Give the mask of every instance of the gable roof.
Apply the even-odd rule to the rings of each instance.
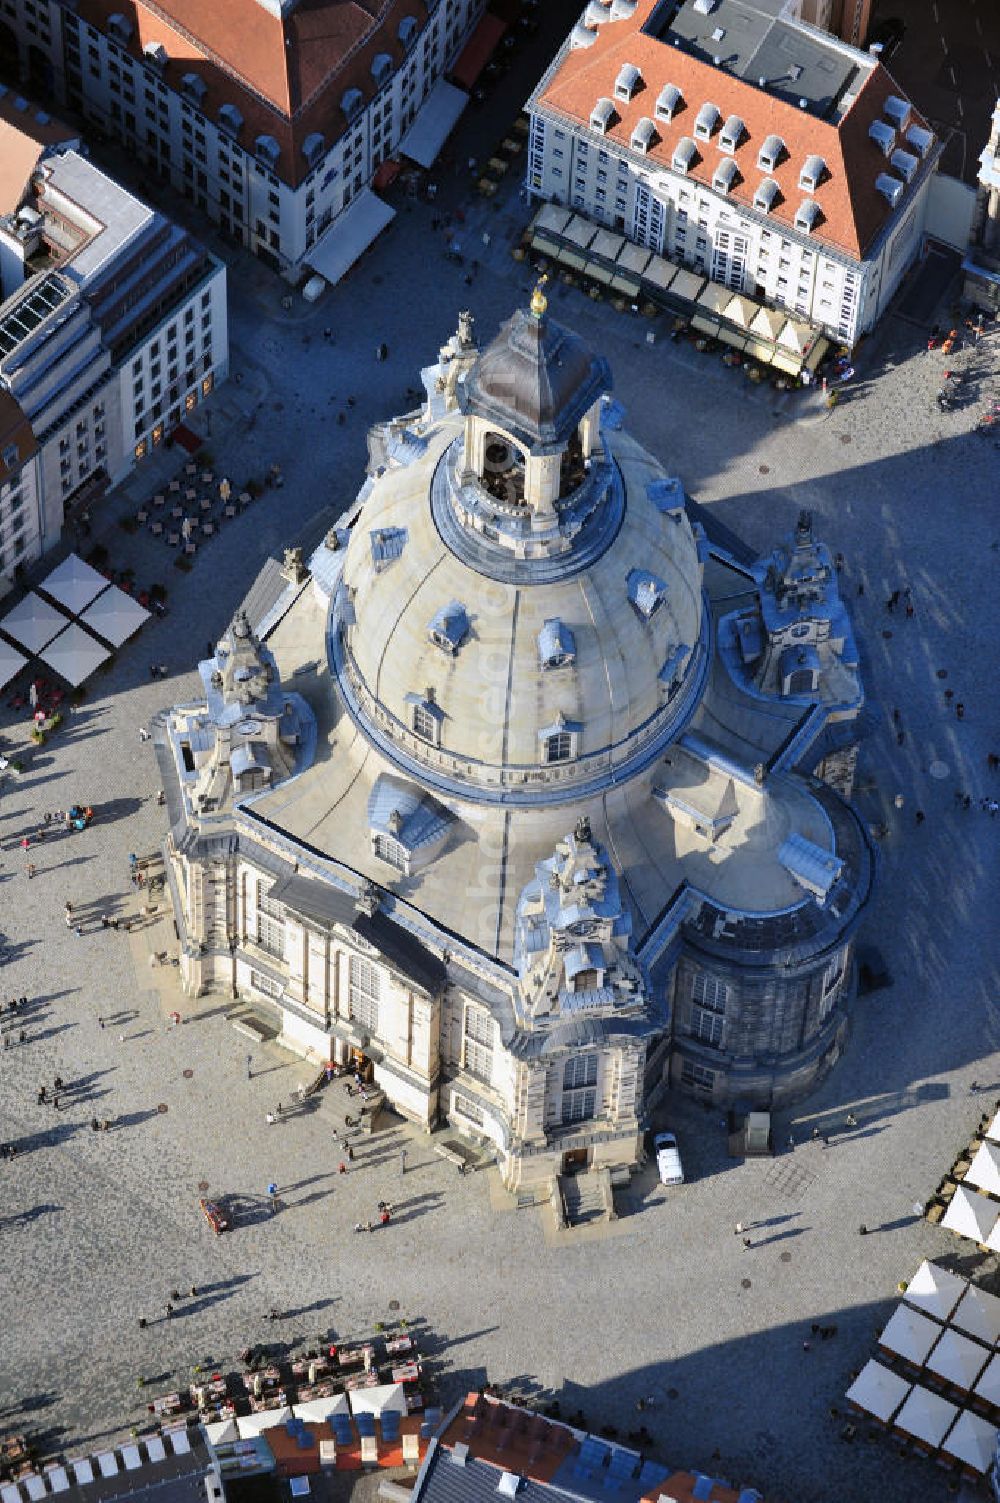
[[[874,184],[889,163],[869,134],[869,125],[883,117],[886,100],[902,92],[880,63],[858,80],[858,94],[839,120],[822,117],[643,30],[659,0],[640,0],[631,18],[598,27],[594,42],[586,48],[567,48],[536,98],[539,106],[586,128],[597,99],[613,93],[615,78],[626,61],[638,67],[644,82],[629,101],[616,96],[614,117],[604,134],[606,140],[626,149],[641,118],[654,112],[656,99],[667,85],[674,85],[683,97],[671,120],[655,119],[657,137],[645,153],[646,162],[670,168],[675,149],[684,137],[694,136],[695,119],[705,103],[715,104],[722,118],[737,115],[745,127],[735,151],[720,152],[717,129],[708,140],[696,140],[696,156],[686,175],[709,190],[720,160],[734,160],[741,176],[726,197],[751,211],[755,192],[766,177],[775,180],[781,194],[767,220],[791,229],[803,199],[814,198],[821,215],[811,237],[857,259],[894,215],[903,211],[913,188],[907,185],[901,206],[895,211]],[[821,156],[827,169],[822,182],[809,192],[798,187],[799,172],[809,156]],[[757,155],[767,136],[779,136],[787,148],[780,162],[765,171],[757,166]],[[908,123],[926,127],[926,121],[914,110]]]

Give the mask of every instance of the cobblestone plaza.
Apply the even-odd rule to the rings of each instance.
[[[158,708],[195,692],[194,664],[225,625],[266,555],[297,539],[320,508],[337,517],[361,481],[367,424],[406,406],[406,392],[468,303],[485,338],[531,285],[507,251],[517,209],[467,217],[461,236],[484,263],[475,281],[440,257],[427,206],[412,205],[344,287],[313,309],[283,310],[270,276],[241,260],[232,275],[232,383],[217,395],[210,441],[218,470],[239,480],[279,462],[286,480],[198,555],[190,575],[167,569],[155,540],[106,529],[111,562],[168,584],[170,608],[91,682],[86,702],[0,798],[3,996],[28,995],[27,1041],[1,1054],[0,1139],[20,1149],[4,1172],[1,1376],[4,1424],[45,1433],[53,1450],[120,1433],[145,1409],[136,1378],[185,1383],[193,1361],[225,1361],[249,1341],[363,1330],[397,1300],[406,1315],[425,1318],[443,1346],[445,1397],[484,1379],[562,1393],[564,1413],[581,1404],[590,1424],[632,1428],[640,1398],[663,1455],[754,1483],[770,1498],[853,1499],[945,1496],[946,1480],[928,1464],[898,1459],[889,1442],[842,1441],[841,1397],[918,1259],[974,1252],[914,1217],[999,1086],[995,1011],[997,826],[977,805],[993,789],[986,754],[999,748],[992,602],[1000,556],[992,503],[996,450],[971,432],[978,398],[994,395],[995,334],[960,354],[975,401],[948,413],[934,406],[942,357],[928,352],[919,285],[861,359],[858,378],[831,412],[816,399],[763,392],[687,344],[646,343],[646,324],[557,287],[552,311],[610,359],[631,428],[712,515],[763,551],[808,507],[819,535],[846,559],[842,583],[862,646],[871,732],[861,755],[862,804],[873,825],[886,825],[878,892],[862,938],[882,949],[895,985],[857,1002],[845,1056],[819,1092],[777,1125],[778,1158],[741,1164],[727,1158],[721,1122],[688,1103],[668,1103],[690,1183],[667,1193],[640,1176],[603,1233],[554,1234],[541,1212],[508,1210],[487,1173],[460,1178],[425,1139],[399,1126],[364,1142],[348,1175],[338,1174],[345,1099],[338,1084],[270,1127],[264,1115],[306,1078],[305,1066],[232,1030],[225,997],[180,1003],[170,968],[150,968],[148,956],[173,940],[165,920],[126,936],[102,929],[99,916],[134,911],[127,855],[154,851],[163,835],[155,763],[137,732]],[[89,831],[41,841],[29,884],[19,842],[52,809],[83,799],[99,814]],[[215,1241],[197,1212],[201,1187],[243,1199],[237,1230]],[[396,1206],[393,1224],[363,1239],[352,1232],[385,1198]],[[39,1084],[67,1081],[59,1109],[35,1104]],[[813,1321],[837,1324],[837,1339],[803,1351]],[[885,611],[887,596],[910,588],[914,618]],[[156,486],[149,468],[131,481],[127,509]],[[163,1319],[171,1289],[200,1289]],[[67,900],[81,916],[81,936],[62,922]],[[283,1209],[271,1217],[265,1187],[278,1183]],[[750,1251],[732,1233],[737,1219],[752,1226]],[[108,1135],[90,1131],[92,1117],[115,1119]],[[149,663],[165,663],[170,681],[150,680]],[[4,710],[10,740],[24,732]]]

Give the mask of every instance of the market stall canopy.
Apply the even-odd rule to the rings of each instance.
[[[642,246],[626,243],[618,257],[617,266],[619,270],[639,276],[644,273],[652,258],[650,251]]]
[[[261,1411],[237,1418],[240,1439],[252,1439],[276,1425],[284,1424],[292,1415],[292,1409],[288,1406],[281,1406],[274,1409]]]
[[[776,340],[785,322],[785,314],[761,306],[754,315],[750,325],[751,332],[772,343]]]
[[[470,92],[483,69],[489,61],[499,42],[507,30],[506,21],[488,10],[483,16],[450,73],[455,83]]]
[[[926,1360],[926,1368],[947,1382],[965,1391],[971,1390],[992,1354],[979,1342],[951,1328],[947,1328]]]
[[[469,101],[469,93],[440,78],[428,95],[409,128],[399,142],[398,152],[423,167],[429,168],[436,160],[444,144]]]
[[[696,298],[699,311],[708,316],[721,316],[724,308],[733,298],[732,292],[725,286],[709,281]]]
[[[536,230],[532,236],[532,245],[540,254],[556,258],[560,252],[560,247],[556,241]]]
[[[650,285],[664,291],[671,287],[678,274],[678,269],[663,258],[654,254],[643,273],[643,280]]]
[[[333,285],[339,282],[395,215],[395,210],[383,201],[369,188],[363,188],[347,208],[332,223],[305,257],[305,264]]]
[[[994,1355],[990,1361],[984,1372],[975,1385],[974,1394],[995,1408],[1000,1408],[1000,1356]]]
[[[986,1137],[991,1140],[1000,1142],[1000,1110],[994,1116],[986,1129]]]
[[[351,1411],[354,1415],[363,1414],[371,1414],[377,1416],[385,1412],[395,1412],[406,1415],[407,1409],[405,1392],[402,1383],[380,1385],[352,1390],[349,1395]]]
[[[941,1333],[941,1326],[920,1312],[900,1303],[879,1338],[880,1346],[918,1366],[922,1365]]]
[[[998,1210],[996,1203],[977,1193],[968,1190],[962,1185],[958,1185],[941,1226],[981,1244],[986,1243],[997,1222]]]
[[[75,622],[69,625],[38,655],[44,663],[74,687],[84,682],[110,655],[110,651]]]
[[[972,1185],[994,1196],[1000,1196],[1000,1145],[987,1141],[981,1144],[965,1176],[964,1183]]]
[[[532,229],[561,236],[564,229],[573,216],[565,207],[557,204],[545,203],[540,208],[533,222]]]
[[[991,1346],[1000,1341],[1000,1298],[976,1286],[969,1284],[951,1316],[952,1324],[962,1331],[977,1338]]]
[[[0,689],[4,688],[18,673],[28,660],[25,656],[0,638]]]
[[[609,262],[614,262],[625,245],[624,237],[602,228],[598,230],[590,248],[592,255],[596,255]]]
[[[594,239],[597,233],[597,226],[582,216],[577,215],[572,217],[561,232],[562,238],[571,241],[582,249],[588,247]]]
[[[685,268],[678,268],[670,286],[671,295],[679,298],[685,301],[694,302],[698,297],[700,290],[704,286],[706,279],[702,276]]]
[[[80,621],[104,640],[116,647],[120,646],[140,628],[151,614],[129,595],[116,586],[112,586],[96,599],[80,616]]]
[[[967,1287],[965,1280],[928,1260],[924,1260],[907,1287],[904,1297],[907,1303],[943,1322],[948,1319]]]
[[[922,1442],[932,1449],[938,1446],[959,1412],[956,1405],[929,1390],[916,1386],[911,1392],[896,1417],[894,1424],[896,1428]]]
[[[72,552],[65,560],[42,581],[40,587],[49,596],[73,614],[79,614],[98,595],[108,587],[108,579]]]
[[[846,1399],[858,1408],[872,1415],[887,1424],[900,1407],[911,1390],[912,1385],[878,1361],[869,1360],[847,1392]]]
[[[993,1460],[996,1450],[998,1434],[997,1427],[970,1411],[963,1411],[942,1444],[942,1452],[955,1457],[976,1472],[985,1475]]]
[[[229,1443],[239,1439],[239,1432],[237,1423],[235,1419],[230,1418],[221,1421],[207,1423],[203,1426],[206,1437],[210,1445],[214,1446]]]
[[[0,628],[30,653],[37,653],[67,625],[67,617],[35,593],[30,591],[0,622]]]
[[[347,1394],[342,1392],[327,1397],[295,1402],[293,1408],[295,1417],[309,1423],[323,1424],[335,1414],[351,1412]]]

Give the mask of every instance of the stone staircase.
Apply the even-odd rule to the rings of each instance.
[[[565,1216],[565,1224],[570,1227],[592,1224],[609,1219],[605,1175],[589,1172],[559,1177],[559,1189]]]

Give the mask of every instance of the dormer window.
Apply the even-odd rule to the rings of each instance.
[[[280,154],[280,147],[278,142],[271,134],[262,134],[257,137],[255,143],[255,152],[257,156],[273,169],[277,165]]]
[[[387,566],[400,557],[408,537],[407,529],[395,527],[373,529],[370,533],[371,558],[376,574],[383,572]]]
[[[820,216],[819,208],[814,199],[806,199],[800,205],[795,216],[795,228],[801,232],[808,234],[815,228]]]
[[[757,166],[763,171],[769,173],[774,172],[785,154],[785,146],[782,138],[778,135],[772,133],[766,137],[759,150],[757,160]]]
[[[423,694],[410,693],[405,696],[409,710],[410,728],[415,735],[432,746],[440,747],[444,714],[437,702],[433,688],[428,687]]]
[[[347,120],[351,121],[357,116],[362,106],[364,97],[360,89],[355,87],[347,90],[342,97],[341,104],[341,109]]]
[[[374,58],[371,65],[371,72],[377,86],[381,87],[388,79],[392,72],[392,58],[388,53],[380,52]]]
[[[107,22],[107,33],[115,41],[123,45],[128,44],[133,34],[133,25],[124,14],[116,12],[109,15]]]
[[[306,136],[302,144],[302,154],[307,164],[311,168],[318,164],[322,159],[325,153],[325,139],[321,132],[312,132]]]
[[[772,178],[765,178],[757,188],[754,195],[753,206],[756,211],[766,214],[770,212],[780,197],[780,192],[777,182]]]
[[[184,95],[196,105],[200,107],[207,91],[207,86],[204,80],[198,75],[192,72],[183,74],[181,81],[181,88]]]
[[[416,39],[419,29],[417,19],[411,15],[403,16],[399,24],[397,34],[399,42],[404,49],[409,49]]]
[[[456,653],[469,633],[470,625],[467,613],[464,606],[457,602],[452,602],[436,613],[429,625],[428,632],[431,641],[445,652],[451,655]]]
[[[798,186],[801,191],[809,193],[815,192],[823,178],[826,170],[826,165],[823,158],[818,155],[811,155],[806,158],[799,175]]]
[[[143,47],[143,62],[154,69],[157,73],[162,73],[168,59],[168,54],[162,44],[154,42],[147,42]]]
[[[932,132],[913,123],[906,131],[906,141],[922,158],[926,156],[933,142],[934,137]]]
[[[868,133],[870,138],[882,152],[884,156],[889,157],[896,144],[896,132],[893,126],[882,120],[875,120],[870,124]]]
[[[727,118],[720,134],[718,145],[721,150],[729,152],[735,152],[743,136],[745,128],[743,120],[737,115],[733,114]]]
[[[616,118],[616,113],[613,101],[606,97],[600,97],[597,102],[591,114],[590,121],[591,128],[602,135],[606,134]]]
[[[628,598],[640,616],[645,620],[649,620],[666,599],[667,587],[664,581],[649,571],[634,569],[629,572],[627,579]]]
[[[641,154],[645,156],[658,138],[655,123],[648,117],[642,117],[633,131],[631,139],[632,148]]]
[[[713,187],[716,192],[727,194],[732,191],[739,180],[740,176],[736,163],[730,159],[724,159],[718,166],[713,176]]]
[[[626,62],[619,71],[614,86],[614,94],[616,99],[627,102],[632,100],[642,83],[641,71],[633,64]]]
[[[683,104],[683,96],[679,88],[673,84],[668,83],[661,90],[657,99],[654,112],[657,119],[669,123]]]
[[[905,192],[905,184],[900,180],[888,174],[880,174],[876,177],[875,184],[876,190],[884,196],[892,207],[896,206]]]
[[[455,817],[419,786],[383,773],[375,781],[368,802],[368,822],[372,853],[408,876],[433,861],[446,843]]]
[[[675,171],[686,175],[694,164],[698,156],[697,148],[694,141],[691,137],[685,136],[680,139],[675,146],[672,158],[672,165]]]
[[[709,140],[717,126],[720,116],[720,112],[714,104],[706,103],[699,109],[696,117],[694,130],[696,138],[703,140]]]
[[[905,131],[911,114],[911,107],[909,101],[894,95],[889,95],[883,105],[883,113],[899,131]]]
[[[543,669],[555,669],[571,666],[575,663],[576,654],[575,639],[572,631],[559,618],[550,618],[545,621],[538,635],[538,648],[540,664]]]
[[[218,122],[221,128],[230,134],[237,135],[243,126],[244,120],[241,112],[234,104],[226,103],[220,107],[218,115]]]
[[[919,158],[899,147],[891,153],[890,162],[891,166],[908,182],[914,177],[919,167]]]

